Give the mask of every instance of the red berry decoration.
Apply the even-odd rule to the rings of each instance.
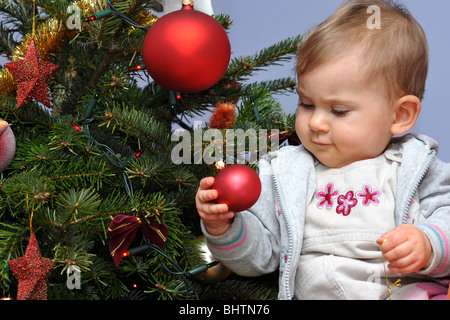
[[[226,32],[220,23],[212,17],[200,11],[195,11],[191,5],[184,5],[181,10],[172,12],[161,17],[149,30],[144,40],[142,53],[145,66],[153,80],[164,88],[177,92],[189,93],[203,91],[213,86],[222,78],[229,64],[231,53],[231,46]]]
[[[237,212],[243,211],[249,209],[256,203],[260,196],[261,192],[261,182],[257,173],[251,168],[245,165],[239,164],[227,166],[220,170],[215,178],[215,182],[212,188],[218,190],[218,197],[215,202],[222,204],[227,204],[230,211]]]

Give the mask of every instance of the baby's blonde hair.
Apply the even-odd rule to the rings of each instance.
[[[417,21],[405,7],[388,0],[348,0],[343,3],[330,18],[312,30],[300,47],[298,52],[297,71],[298,76],[304,75],[319,66],[355,52],[361,56],[359,68],[368,81],[380,81],[381,88],[390,102],[405,95],[414,95],[423,100],[428,70],[428,42],[424,31]],[[369,27],[369,22],[372,14],[368,8],[372,5],[378,6],[380,10],[380,19],[379,29]]]

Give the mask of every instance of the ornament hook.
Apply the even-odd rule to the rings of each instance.
[[[182,4],[183,6],[187,5],[191,5],[190,6],[194,7],[194,0],[182,0]]]
[[[216,169],[220,171],[221,170],[226,167],[226,165],[223,160],[220,160],[216,162],[215,165]]]
[[[35,37],[36,23],[36,0],[33,0],[33,11],[32,28],[32,39],[36,38]]]
[[[386,266],[385,260],[382,255],[382,257],[381,257],[383,264],[384,272],[385,276],[386,284],[388,291],[389,300],[392,300],[391,293],[391,289],[395,287],[401,287],[401,279],[399,279],[392,285],[389,284],[389,281]],[[381,246],[388,240],[386,238],[382,243],[380,247],[381,250]]]

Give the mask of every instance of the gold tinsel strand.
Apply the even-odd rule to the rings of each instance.
[[[0,96],[9,94],[10,93],[16,90],[17,86],[17,85],[12,75],[7,68],[0,70]]]
[[[72,30],[68,29],[65,23],[55,18],[46,21],[39,26],[36,31],[35,38],[36,46],[39,51],[40,55],[43,60],[49,60],[53,55],[66,41],[70,41],[78,32],[77,28]],[[27,34],[16,48],[12,54],[12,61],[22,60],[26,53],[29,45],[32,38],[32,34]]]
[[[79,0],[81,1],[74,2],[81,10],[85,15],[89,16],[95,13],[106,9],[106,2],[93,0]]]
[[[154,24],[158,19],[159,18],[155,15],[151,13],[146,10],[142,10],[137,16],[135,20],[136,23],[142,26],[150,26]]]
[[[36,46],[43,60],[48,60],[66,43],[74,38],[78,34],[78,29],[68,29],[64,21],[53,18],[44,22],[37,27],[35,31],[35,37]],[[0,96],[9,94],[17,90],[17,84],[13,77],[6,67],[0,71]],[[103,3],[93,0],[81,0],[73,3],[78,6],[84,15],[91,15],[106,8]],[[27,51],[30,42],[32,38],[32,32],[24,36],[20,43],[15,49],[12,55],[11,61],[17,61],[23,59]],[[152,25],[158,18],[145,10],[139,14],[136,22],[142,25]]]

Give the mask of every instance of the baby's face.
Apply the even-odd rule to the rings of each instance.
[[[296,121],[296,131],[304,147],[312,153],[325,166],[333,168],[341,168],[354,162],[376,157],[384,151],[392,137],[391,129],[395,118],[395,107],[389,104],[379,85],[379,81],[372,82],[363,79],[358,69],[355,56],[349,56],[344,58],[322,65],[308,73],[299,77],[299,104]]]

